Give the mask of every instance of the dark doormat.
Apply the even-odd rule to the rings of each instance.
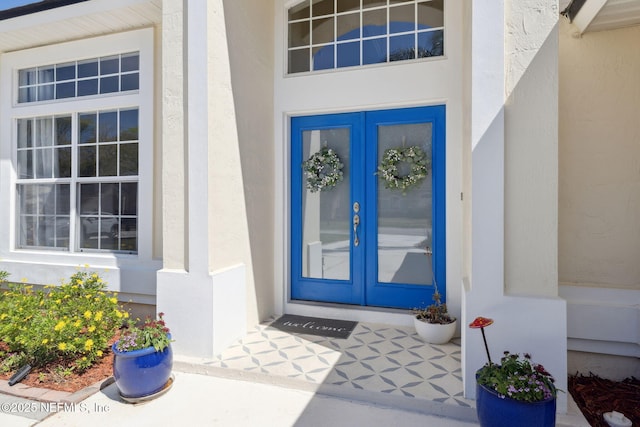
[[[327,337],[344,339],[348,338],[358,322],[352,321],[348,321],[292,315],[285,314],[271,323],[270,327],[286,332],[292,333],[314,335]]]

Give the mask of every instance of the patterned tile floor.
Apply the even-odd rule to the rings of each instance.
[[[411,398],[468,408],[473,406],[473,402],[462,398],[463,389],[460,363],[461,349],[459,339],[444,345],[433,345],[423,342],[411,327],[404,327],[364,323],[358,323],[348,339],[337,339],[308,335],[286,333],[271,327],[268,322],[258,326],[241,340],[228,348],[207,364],[216,368],[224,368],[298,380],[318,385],[327,385]]]

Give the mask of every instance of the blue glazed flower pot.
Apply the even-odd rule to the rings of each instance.
[[[488,427],[554,427],[556,416],[556,398],[553,397],[543,401],[537,402],[524,402],[505,397],[500,397],[497,392],[479,384],[476,384],[476,406],[478,418],[481,426]]]
[[[153,347],[138,350],[123,352],[117,350],[116,343],[112,345],[112,350],[114,355],[113,368],[115,382],[123,398],[139,398],[152,395],[162,390],[168,382],[171,375],[173,360],[173,353],[170,345],[160,352],[156,351]]]

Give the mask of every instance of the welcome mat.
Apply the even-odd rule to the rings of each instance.
[[[292,315],[285,314],[271,323],[270,327],[286,332],[292,333],[305,334],[335,338],[344,339],[348,338],[358,322],[352,321],[348,321]]]

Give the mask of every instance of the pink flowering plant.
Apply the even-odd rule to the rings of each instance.
[[[530,402],[542,401],[556,396],[557,390],[554,385],[554,379],[545,369],[542,365],[533,363],[529,354],[522,356],[505,351],[500,364],[487,364],[478,371],[477,382],[481,385],[494,390],[502,397],[508,397],[519,401]]]
[[[135,322],[130,321],[128,326],[124,331],[116,344],[116,349],[121,352],[126,352],[144,349],[150,347],[154,347],[156,351],[162,351],[171,343],[170,331],[163,319],[164,313],[158,313],[158,319],[147,318],[141,326],[137,326]]]
[[[500,364],[495,364],[491,360],[484,329],[493,324],[493,319],[478,317],[468,326],[473,329],[481,329],[484,344],[488,361],[476,374],[476,380],[478,384],[494,391],[502,398],[508,397],[522,402],[537,402],[556,397],[558,390],[554,384],[554,379],[544,367],[531,361],[531,356],[527,353],[522,356],[505,351]]]

